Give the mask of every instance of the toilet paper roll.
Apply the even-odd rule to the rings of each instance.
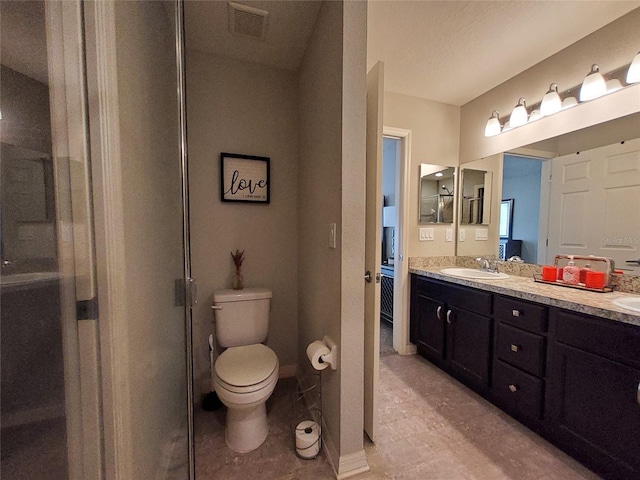
[[[298,455],[304,458],[313,458],[318,455],[320,448],[320,426],[314,421],[310,420],[306,420],[299,423],[296,428],[296,451]]]
[[[320,340],[317,340],[308,345],[306,352],[309,359],[314,369],[318,370],[322,370],[326,368],[329,364],[322,361],[321,356],[329,354],[330,352],[329,348]]]

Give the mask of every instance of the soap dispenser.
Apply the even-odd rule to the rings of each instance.
[[[570,255],[568,265],[564,267],[563,272],[563,280],[566,284],[573,285],[578,285],[580,278],[580,268],[575,265],[574,257]]]

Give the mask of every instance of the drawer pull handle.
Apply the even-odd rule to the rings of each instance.
[[[637,402],[640,406],[640,383],[638,384],[637,395]]]
[[[438,320],[442,320],[441,314],[442,308],[442,306],[438,306],[437,309],[436,313]]]
[[[510,384],[508,388],[513,393],[514,393],[521,389],[520,388],[519,386],[512,384]]]
[[[513,311],[512,309],[512,314],[514,317],[518,317],[522,314],[521,313],[519,310],[515,309]]]
[[[451,316],[452,312],[451,310],[448,310],[446,316],[446,320],[448,324],[451,324],[452,322]]]
[[[511,344],[510,349],[511,351],[516,353],[520,351],[521,348],[517,345],[513,344]]]

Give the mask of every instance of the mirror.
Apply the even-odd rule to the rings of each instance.
[[[460,225],[467,225],[474,224],[487,225],[491,222],[491,196],[492,172],[481,170],[463,168],[461,172],[462,188],[460,206]]]
[[[0,180],[2,228],[0,230],[0,238],[2,245],[2,260],[24,266],[27,261],[56,259],[55,226],[55,206],[53,164],[48,154],[1,142],[0,147],[0,155],[2,159]],[[3,274],[7,274],[7,268],[3,268]]]
[[[576,225],[568,225],[550,203],[550,184],[549,180],[556,157],[574,155],[574,162],[577,166],[590,155],[592,150],[602,147],[620,145],[621,140],[626,140],[625,145],[629,145],[640,131],[640,113],[627,116],[541,142],[514,149],[504,155],[503,177],[499,178],[497,173],[495,190],[499,190],[502,196],[499,200],[515,199],[510,215],[512,236],[501,238],[496,230],[496,241],[486,243],[484,254],[489,255],[504,251],[517,251],[521,245],[521,256],[525,262],[539,264],[552,263],[555,255],[565,253],[567,249],[576,250],[569,253],[601,255],[614,258],[616,267],[628,275],[640,275],[640,265],[626,262],[640,258],[640,242],[634,243],[640,236],[640,223],[630,219],[633,212],[626,209],[627,221],[621,223],[615,220],[614,212],[620,208],[611,209],[615,199],[616,204],[635,205],[640,203],[640,182],[636,180],[635,185],[617,189],[596,205],[587,207],[588,216],[593,216],[597,209],[603,208],[607,221],[593,221],[606,226],[606,230],[595,248],[566,247],[563,251],[554,246],[552,239],[554,235],[549,220],[550,211],[559,219],[553,223],[556,232],[562,232],[564,236],[571,232],[577,232],[581,222]],[[611,157],[618,162],[617,169],[622,169],[620,177],[640,176],[638,160],[640,154],[615,154]],[[506,157],[520,157],[520,164],[515,164]],[[627,246],[621,245],[623,239],[631,239]],[[559,171],[552,176],[559,179],[563,174]],[[595,228],[585,228],[584,233],[591,233]],[[477,160],[470,164],[475,167],[481,161]],[[601,247],[607,249],[606,253],[598,252]],[[608,168],[612,168],[611,160],[607,160]],[[513,163],[510,174],[508,161]],[[504,222],[501,214],[499,224]],[[575,238],[570,243],[579,243]],[[519,180],[514,178],[517,171]],[[545,246],[548,237],[549,247]]]
[[[452,224],[454,215],[455,183],[455,168],[443,166],[426,164],[420,164],[420,182],[419,189],[420,193],[419,204],[419,224]]]

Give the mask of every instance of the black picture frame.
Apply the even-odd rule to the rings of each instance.
[[[221,152],[220,156],[221,202],[238,202],[270,204],[270,157],[265,157]]]

